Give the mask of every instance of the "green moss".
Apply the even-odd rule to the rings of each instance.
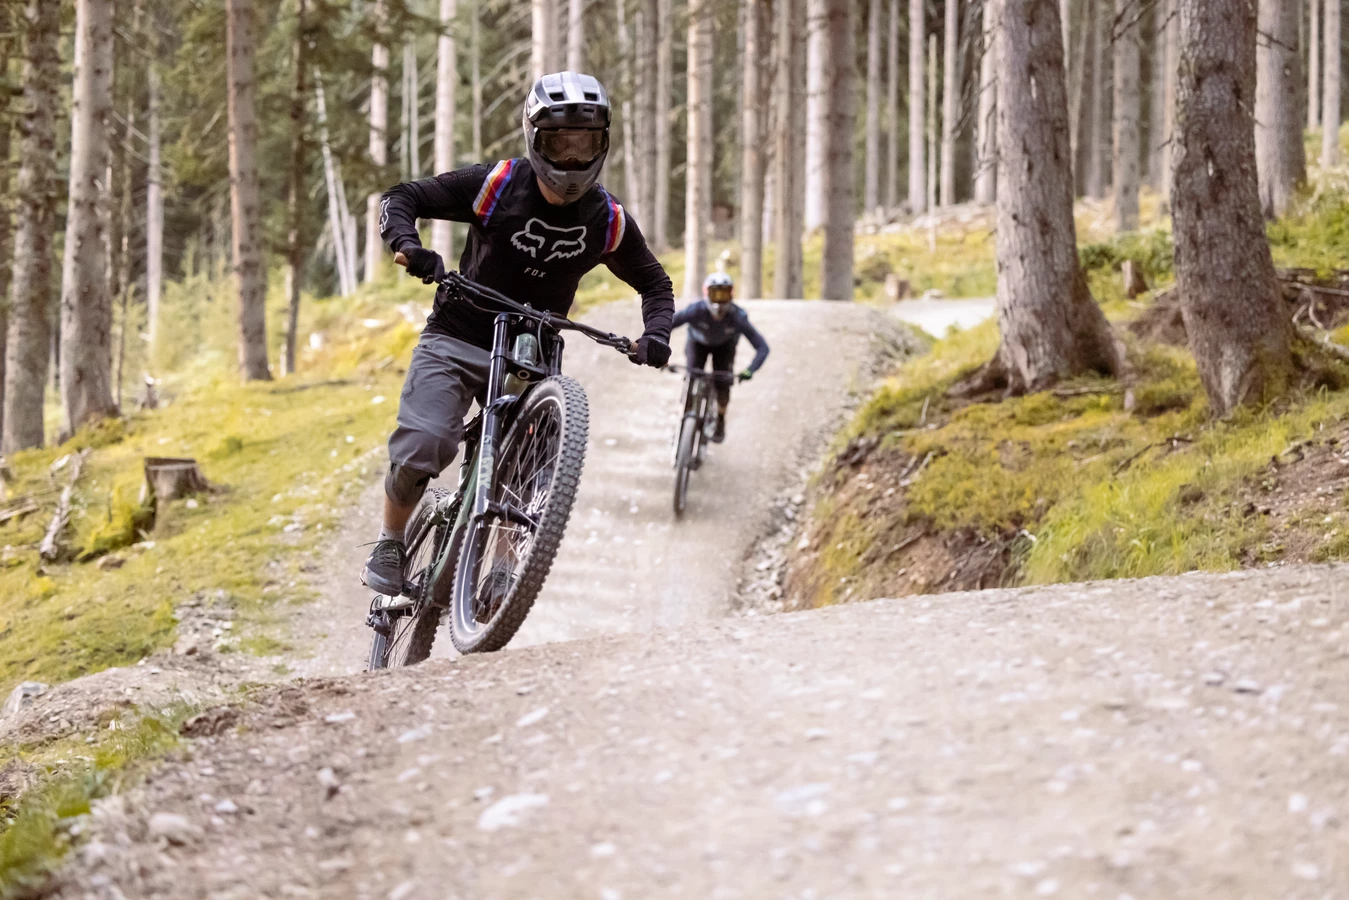
[[[0,798],[0,899],[33,896],[69,849],[75,837],[72,825],[91,810],[92,801],[114,792],[143,776],[149,766],[179,744],[179,728],[193,710],[185,704],[176,704],[164,710],[150,711],[112,720],[109,727],[96,733],[93,744],[69,739],[35,749],[7,748],[0,762],[18,762],[38,769],[39,784],[18,798]]]

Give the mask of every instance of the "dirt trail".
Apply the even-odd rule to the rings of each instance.
[[[90,843],[67,873],[62,898],[407,898],[901,897],[1339,897],[1349,892],[1345,823],[1349,808],[1349,567],[1322,567],[912,598],[563,644],[274,690],[214,738],[198,741],[191,761],[164,769],[141,793],[99,807]]]
[[[876,356],[873,334],[889,327],[884,315],[871,307],[805,301],[751,301],[744,304],[773,349],[759,377],[735,389],[725,444],[711,447],[707,464],[694,475],[687,514],[677,523],[671,511],[673,431],[680,408],[680,379],[631,365],[618,354],[576,336],[569,340],[563,368],[586,387],[591,409],[590,441],[581,489],[565,539],[541,597],[512,647],[708,621],[725,613],[743,558],[762,526],[767,500],[794,480],[802,455],[831,431],[851,391],[863,385],[858,375]],[[370,640],[362,619],[370,597],[355,578],[376,531],[381,489],[375,484],[352,514],[317,578],[324,587],[324,601],[303,610],[299,643],[316,647],[313,656],[294,664],[299,675],[327,675],[359,671]],[[622,333],[637,333],[641,316],[634,302],[606,305],[586,318],[591,324]],[[454,654],[446,635],[439,636],[435,657]],[[685,333],[675,333],[676,356],[681,359]],[[745,344],[739,362],[747,365],[753,351]]]

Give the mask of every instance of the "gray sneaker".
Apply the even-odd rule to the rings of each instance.
[[[383,540],[377,542],[361,573],[361,580],[365,585],[386,596],[397,596],[403,593],[406,552],[403,542],[392,540]]]

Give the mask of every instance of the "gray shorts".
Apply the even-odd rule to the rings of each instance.
[[[436,477],[454,462],[464,431],[464,423],[474,399],[485,390],[490,364],[490,351],[441,334],[424,332],[414,351],[401,395],[396,427],[389,440],[390,463]]]

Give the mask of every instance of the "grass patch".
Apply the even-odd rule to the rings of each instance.
[[[70,739],[34,749],[7,748],[0,761],[9,766],[22,765],[36,770],[37,785],[17,798],[0,796],[0,898],[31,896],[43,884],[78,836],[80,819],[89,813],[95,800],[111,794],[142,777],[152,764],[180,744],[179,728],[193,710],[182,703],[160,711],[146,711],[110,721],[108,729],[98,732],[93,743]]]

